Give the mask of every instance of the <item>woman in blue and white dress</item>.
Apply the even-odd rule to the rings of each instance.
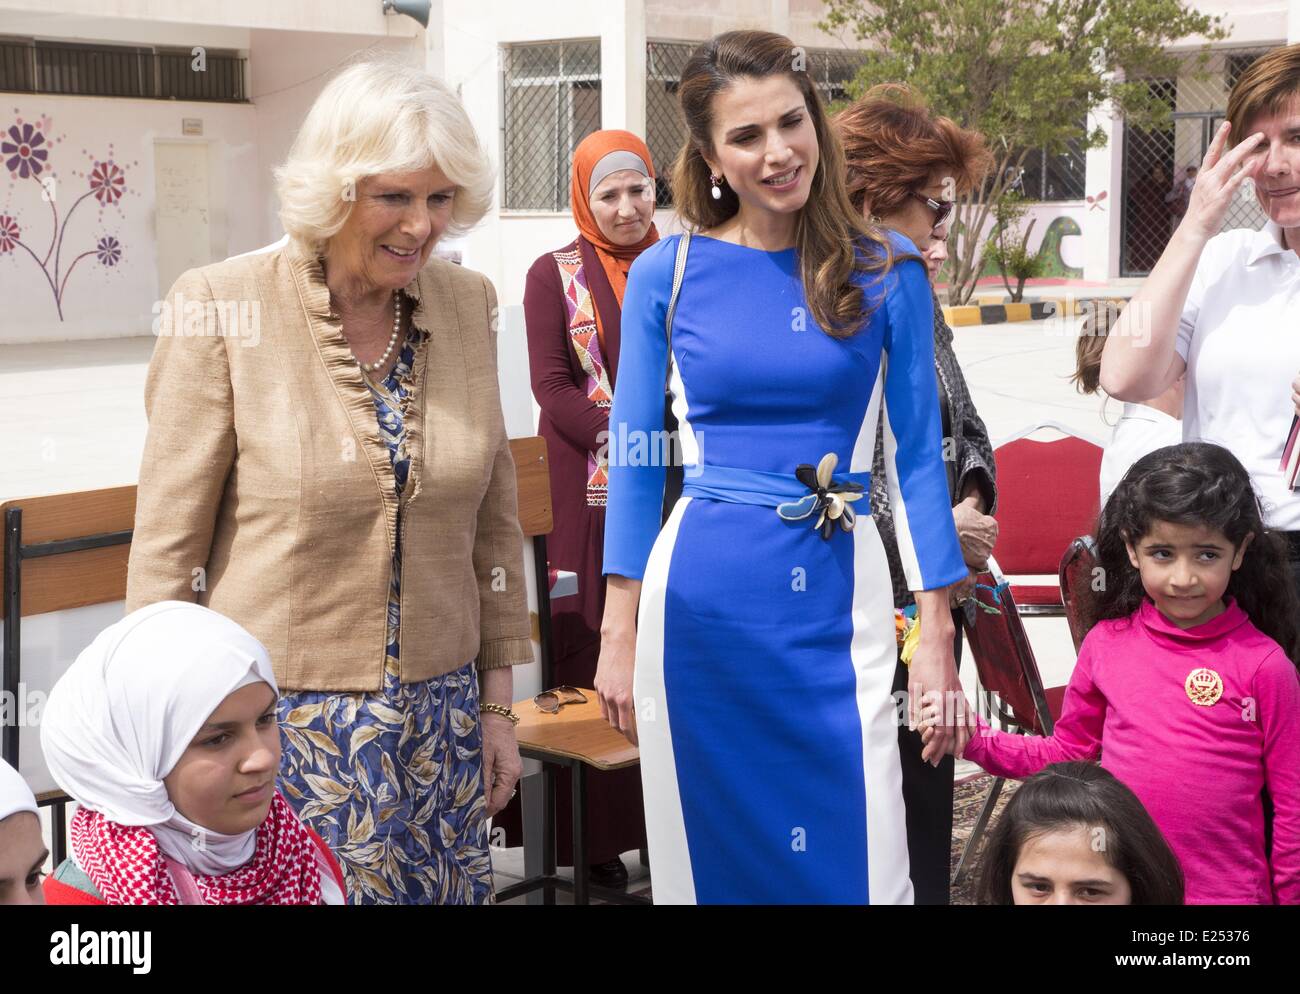
[[[657,903],[782,902],[911,903],[896,721],[909,719],[890,694],[896,659],[890,572],[866,502],[877,425],[882,419],[901,558],[924,621],[909,683],[912,720],[932,691],[960,701],[946,588],[966,576],[946,491],[933,353],[931,296],[925,269],[908,242],[867,229],[846,198],[842,157],[808,73],[792,61],[792,42],[765,32],[728,32],[700,46],[687,64],[678,93],[690,136],[673,172],[674,203],[695,234],[690,240],[668,343],[665,327],[681,235],[663,239],[634,262],[627,287],[619,389],[611,415],[605,571],[609,578],[596,689],[606,718],[640,745],[653,894]],[[660,533],[664,381],[669,383],[686,468],[683,495]],[[965,742],[965,722],[950,712],[941,737]]]

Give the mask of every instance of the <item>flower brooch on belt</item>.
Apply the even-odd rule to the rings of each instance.
[[[795,471],[796,478],[813,492],[799,500],[780,504],[776,511],[783,520],[792,521],[804,520],[821,511],[814,526],[825,540],[829,540],[837,520],[842,529],[847,532],[852,530],[857,516],[850,505],[864,496],[862,485],[854,482],[837,482],[832,475],[838,461],[836,453],[827,453],[815,468],[808,464],[800,464]]]

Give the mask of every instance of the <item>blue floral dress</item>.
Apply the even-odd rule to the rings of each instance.
[[[397,539],[392,563],[383,690],[375,693],[287,692],[279,700],[279,719],[284,744],[279,786],[301,816],[329,845],[342,866],[350,904],[490,904],[493,892],[483,788],[477,678],[472,661],[456,671],[425,681],[403,684],[399,678],[399,655],[402,510],[399,505]],[[427,333],[413,327],[393,371],[378,386],[367,379],[393,470],[393,481],[400,499],[406,488],[410,462],[406,447],[405,410],[413,385],[411,377],[415,353]]]

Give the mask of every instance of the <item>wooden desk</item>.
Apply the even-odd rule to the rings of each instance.
[[[602,718],[595,690],[578,687],[587,696],[587,703],[564,705],[556,715],[539,711],[530,699],[514,702],[512,708],[521,718],[515,730],[521,756],[542,762],[542,874],[498,891],[497,899],[501,901],[542,889],[546,904],[553,904],[555,889],[572,889],[575,904],[588,904],[592,894],[615,904],[648,904],[646,898],[589,884],[586,842],[586,769],[614,770],[639,764],[639,750]],[[572,776],[572,804],[574,877],[571,884],[556,874],[554,799],[554,770],[557,766],[570,768]]]
[[[636,765],[639,761],[639,750],[620,733],[614,730],[602,716],[595,690],[579,687],[588,699],[586,703],[565,705],[557,714],[548,714],[537,709],[531,699],[515,702],[511,707],[521,717],[515,732],[521,752],[526,748],[537,755],[530,758],[561,757],[582,762],[600,770],[614,770]]]

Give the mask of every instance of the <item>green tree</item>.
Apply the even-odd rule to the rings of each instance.
[[[854,99],[876,83],[903,80],[920,92],[935,112],[983,133],[994,155],[994,167],[985,186],[960,197],[953,222],[949,304],[965,303],[973,293],[982,262],[982,230],[996,204],[1017,180],[1030,150],[1062,153],[1068,140],[1080,138],[1080,124],[1090,112],[1111,101],[1118,116],[1137,127],[1164,127],[1170,110],[1147,81],[1202,72],[1211,42],[1228,36],[1220,18],[1199,13],[1180,0],[870,0],[828,0],[822,29],[843,35],[850,33],[871,52],[849,89]],[[1173,44],[1199,35],[1206,43],[1190,62],[1166,50]],[[1106,134],[1099,127],[1084,136],[1085,149],[1104,146]]]
[[[994,226],[984,250],[997,266],[1012,303],[1022,302],[1025,281],[1042,274],[1046,262],[1038,252],[1030,252],[1027,246],[1036,219],[1032,219],[1022,232],[1021,226],[1028,209],[1028,201],[1016,191],[1006,191],[993,206]],[[1009,281],[1014,278],[1016,282],[1014,289]]]

